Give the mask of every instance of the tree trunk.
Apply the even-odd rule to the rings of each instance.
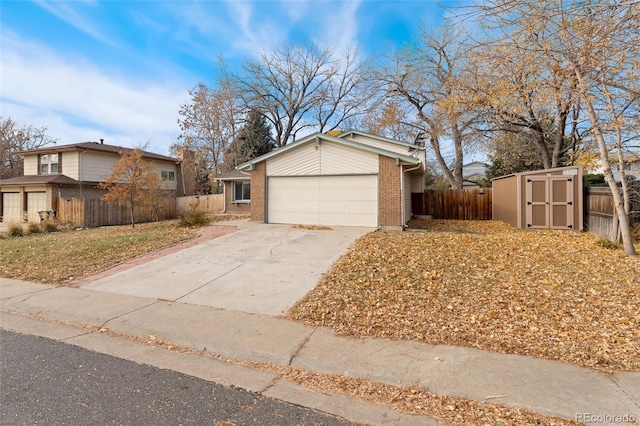
[[[597,114],[594,108],[589,95],[580,69],[572,64],[573,69],[581,88],[581,94],[592,125],[592,130],[599,147],[600,157],[604,171],[605,178],[611,190],[614,201],[615,210],[618,220],[618,224],[624,247],[625,254],[631,256],[636,255],[629,218],[624,206],[623,198],[614,178],[608,153],[608,149],[601,130]]]

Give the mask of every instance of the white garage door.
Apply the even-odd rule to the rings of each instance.
[[[378,227],[378,184],[376,175],[358,175],[356,176],[316,176],[294,177],[268,177],[267,218],[268,223],[304,224],[311,225]]]
[[[47,210],[46,203],[46,192],[27,192],[27,204],[28,222],[40,223],[40,217],[38,212],[42,211]]]
[[[9,223],[22,221],[21,214],[20,193],[3,193],[3,210],[2,214],[3,218],[3,222]]]

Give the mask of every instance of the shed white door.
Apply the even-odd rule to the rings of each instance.
[[[378,184],[377,175],[355,175],[353,176],[315,176],[293,177],[269,177],[267,188],[267,222],[272,223],[279,223],[336,226],[355,226],[378,227]]]
[[[40,217],[38,212],[48,210],[46,206],[46,192],[27,192],[27,206],[28,222],[40,223]]]
[[[3,222],[9,223],[16,222],[22,222],[21,212],[20,193],[2,193],[3,201],[3,207],[2,216]]]

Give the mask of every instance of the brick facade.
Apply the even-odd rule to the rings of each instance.
[[[379,174],[378,178],[379,204],[379,224],[383,229],[400,227],[401,230],[403,224],[402,217],[402,202],[401,179],[400,175],[401,171],[401,167],[397,165],[394,158],[379,155]]]
[[[225,210],[226,213],[233,213],[246,214],[250,213],[250,209],[251,203],[234,203],[232,199],[233,193],[233,181],[226,181],[224,182]],[[251,188],[251,198],[253,198],[253,188]]]
[[[250,209],[251,213],[251,221],[261,222],[265,222],[266,214],[266,160],[255,164],[255,170],[251,171],[251,205]]]

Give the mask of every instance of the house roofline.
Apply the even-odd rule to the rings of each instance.
[[[137,148],[131,148],[89,141],[80,143],[61,145],[57,145],[16,152],[17,155],[39,154],[78,151],[92,151],[119,155],[120,150],[128,151],[132,151]],[[178,164],[179,160],[176,158],[142,150],[143,154],[143,157],[147,158],[173,162]]]
[[[414,165],[418,165],[422,162],[417,158],[382,149],[374,147],[358,142],[338,137],[330,136],[323,133],[314,133],[298,141],[263,155],[240,165],[235,169],[242,170],[254,167],[258,163],[283,154],[291,150],[310,143],[322,140],[326,140],[341,145],[377,154],[396,159],[396,162]],[[397,144],[406,145],[404,144],[396,141]],[[361,134],[367,135],[365,132]],[[408,144],[407,146],[411,148]]]
[[[376,140],[393,144],[400,146],[407,147],[409,151],[415,149],[424,151],[425,147],[413,144],[409,142],[404,142],[369,133],[351,129],[350,129],[335,136],[335,137],[340,138],[345,138],[349,136],[357,135],[366,137],[371,138]]]

